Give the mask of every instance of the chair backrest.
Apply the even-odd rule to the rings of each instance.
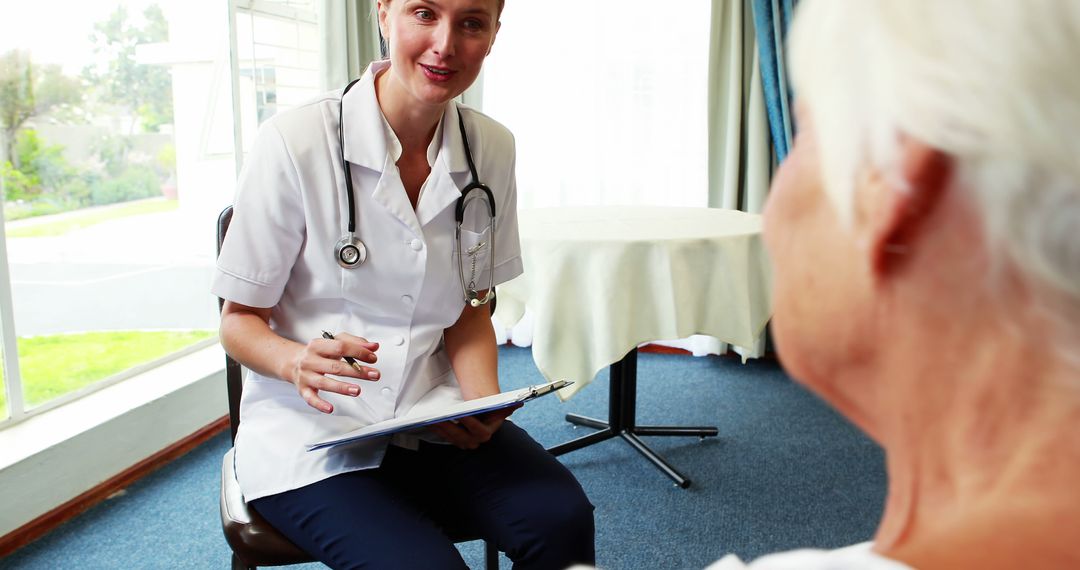
[[[240,400],[243,386],[242,371],[240,364],[226,354],[226,375],[231,435],[231,440],[235,441],[240,418]],[[233,216],[233,209],[231,205],[225,208],[219,215],[217,222],[217,254],[220,255],[221,248]],[[219,298],[219,312],[223,307],[224,299]]]

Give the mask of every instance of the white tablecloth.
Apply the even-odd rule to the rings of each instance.
[[[770,268],[761,239],[761,216],[736,211],[705,208],[626,207],[525,209],[518,213],[525,274],[498,287],[497,320],[511,326],[521,318],[527,305],[534,318],[533,358],[547,380],[568,379],[576,383],[559,392],[565,400],[589,383],[600,370],[619,360],[641,343],[704,334],[739,347],[754,347],[770,316]]]

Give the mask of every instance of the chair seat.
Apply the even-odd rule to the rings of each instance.
[[[227,541],[237,557],[249,567],[283,565],[312,562],[314,559],[278,532],[257,513],[247,507],[236,478],[233,458],[234,450],[230,449],[223,457],[220,505],[223,531]]]

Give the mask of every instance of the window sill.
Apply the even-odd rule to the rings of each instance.
[[[224,371],[224,351],[216,344],[0,430],[0,493],[4,507],[0,513],[0,536],[5,535],[219,419],[228,413]]]

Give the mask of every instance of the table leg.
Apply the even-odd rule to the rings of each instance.
[[[586,435],[558,445],[548,449],[548,451],[557,456],[572,451],[615,437],[617,434],[609,428],[605,427],[599,431]]]
[[[549,448],[550,452],[557,456],[612,438],[618,435],[673,480],[678,487],[685,488],[692,482],[677,471],[659,455],[648,447],[638,436],[697,436],[701,438],[719,435],[716,427],[636,426],[636,390],[637,352],[636,347],[621,360],[611,365],[609,372],[610,377],[609,398],[609,415],[608,422],[575,414],[567,414],[566,420],[571,423],[596,429],[600,431]]]
[[[595,429],[607,429],[609,426],[608,422],[576,414],[566,414],[566,420],[571,423],[577,425],[594,428]]]
[[[620,434],[622,438],[675,482],[675,485],[681,488],[686,488],[690,486],[691,481],[676,470],[660,456],[648,447],[642,440],[632,433],[628,432],[624,432]]]

